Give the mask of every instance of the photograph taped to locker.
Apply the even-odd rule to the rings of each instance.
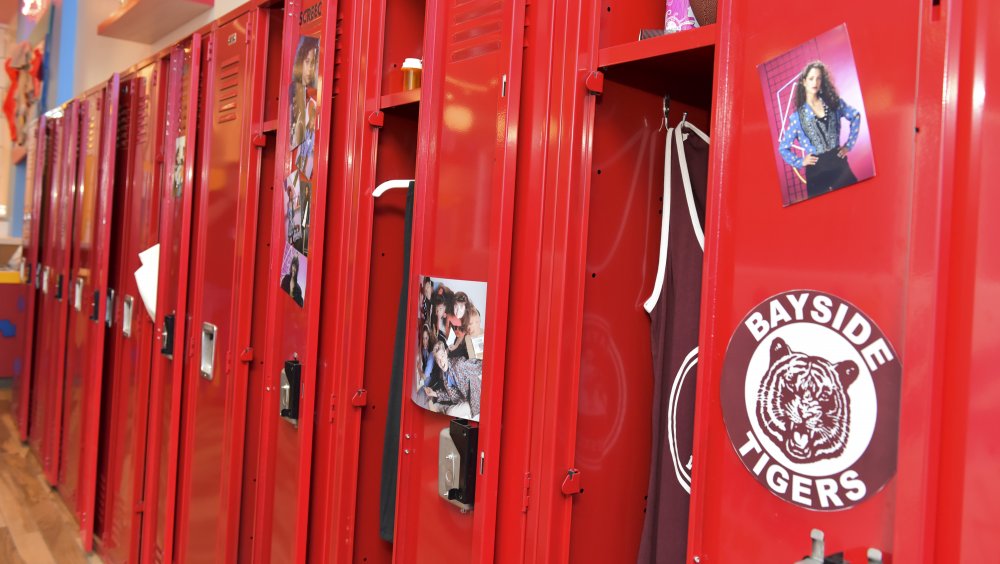
[[[782,204],[788,206],[869,179],[875,175],[875,170],[870,135],[855,62],[846,25],[842,24],[758,66],[769,123],[775,148],[774,153],[781,188]]]
[[[486,307],[487,283],[483,282],[425,277],[420,277],[417,305],[418,326],[416,367],[411,398],[418,406],[432,411],[475,421],[479,421],[486,321],[485,317]]]

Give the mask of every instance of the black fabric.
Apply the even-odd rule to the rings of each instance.
[[[682,160],[674,139],[670,138],[671,161],[670,173],[669,216],[667,255],[662,289],[651,313],[651,341],[653,360],[652,450],[645,517],[637,563],[681,564],[685,562],[688,521],[690,473],[692,468],[696,376],[703,252],[693,225],[681,171]],[[689,174],[695,210],[703,229],[704,221],[710,146],[697,135],[682,129],[674,133],[682,136],[686,168]]]
[[[405,346],[407,326],[408,296],[411,289],[408,285],[414,196],[414,183],[411,181],[407,194],[404,223],[403,260],[403,282],[400,292],[390,385],[387,420],[383,449],[382,470],[380,493],[380,520],[379,531],[381,538],[393,543],[400,434],[400,426],[405,359]]]
[[[806,166],[807,192],[810,198],[858,182],[848,163],[846,156],[842,158],[837,155],[839,147],[830,151],[817,155],[818,161],[815,165]]]

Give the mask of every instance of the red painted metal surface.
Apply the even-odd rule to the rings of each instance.
[[[265,33],[260,33],[261,19],[257,8],[232,14],[212,26],[206,48],[202,130],[196,186],[194,245],[189,304],[189,321],[179,477],[174,559],[180,561],[233,561],[236,557],[240,505],[248,368],[244,351],[250,348],[254,282],[260,149],[249,143],[262,120],[263,84],[255,75],[256,65],[262,62]],[[202,372],[203,335],[208,324],[214,327],[214,366]]]
[[[21,372],[14,377],[12,407],[21,441],[27,441],[34,367],[34,352],[40,317],[40,284],[43,226],[43,203],[46,199],[46,188],[52,161],[50,146],[50,125],[46,117],[42,115],[35,128],[35,133],[30,139],[28,167],[31,177],[29,182],[31,199],[26,205],[23,246],[24,265],[22,279],[29,287],[26,293],[26,314],[24,362]]]
[[[63,117],[59,120],[54,138],[56,157],[53,161],[53,180],[48,191],[48,209],[51,218],[44,241],[42,299],[39,322],[38,346],[34,349],[34,388],[36,392],[33,396],[30,441],[32,447],[42,464],[43,472],[51,485],[57,482],[61,409],[62,378],[65,355],[66,329],[68,321],[68,301],[66,291],[69,268],[69,249],[73,217],[73,193],[75,181],[76,165],[77,103],[71,102],[62,109]]]
[[[148,438],[149,449],[145,461],[144,516],[142,524],[141,562],[169,562],[168,549],[172,535],[172,512],[175,493],[180,431],[181,394],[186,342],[188,276],[195,155],[197,146],[198,100],[202,40],[198,33],[178,45],[170,51],[166,90],[162,177],[161,181],[158,285],[151,380]]]
[[[449,418],[420,409],[408,397],[416,358],[406,354],[394,558],[401,561],[452,560],[481,562],[493,560],[500,461],[500,445],[506,335],[515,156],[521,76],[524,6],[521,2],[470,6],[449,2],[428,2],[425,27],[436,31],[425,36],[419,139],[411,264],[407,286],[417,291],[420,275],[487,282],[487,331],[484,360],[475,510],[465,516],[438,496],[438,433],[449,424]],[[416,316],[409,316],[405,351],[416,350]]]
[[[844,512],[810,512],[784,502],[762,487],[743,466],[726,433],[719,404],[719,377],[728,339],[746,312],[773,293],[796,288],[816,288],[845,298],[864,310],[897,346],[904,341],[906,297],[898,291],[907,277],[914,162],[914,126],[919,12],[906,2],[839,4],[837,13],[819,14],[803,6],[781,5],[781,24],[767,10],[727,1],[722,7],[717,98],[726,102],[715,107],[706,237],[706,251],[696,425],[689,555],[716,560],[795,561],[808,551],[810,528],[825,531],[827,553],[843,551],[849,560],[863,560],[866,548],[875,547],[892,556],[897,484],[893,481],[870,499]],[[866,107],[878,171],[873,179],[814,200],[783,209],[778,204],[777,184],[756,65],[843,22],[847,22]],[[889,65],[881,54],[892,44],[893,58]],[[781,241],[781,252],[775,252],[774,241]]]
[[[97,421],[88,412],[94,407],[93,396],[100,396],[103,353],[103,338],[105,327],[99,311],[103,291],[98,276],[107,266],[100,264],[102,235],[110,226],[110,217],[98,204],[109,199],[103,192],[110,188],[100,183],[106,120],[106,86],[101,86],[81,96],[80,102],[80,144],[71,256],[72,275],[68,280],[69,319],[63,400],[61,453],[58,484],[60,493],[75,515],[86,539],[93,522],[85,502],[93,499],[93,477],[87,454],[95,452],[98,434],[92,424]]]
[[[259,281],[267,310],[257,312],[268,321],[260,346],[265,361],[261,378],[263,393],[259,406],[260,443],[253,557],[263,562],[305,561],[314,421],[316,362],[321,291],[323,248],[326,201],[331,107],[327,89],[333,88],[337,13],[337,3],[287,2],[284,6],[284,26],[281,31],[280,62],[269,59],[273,66],[257,67],[269,84],[277,77],[276,133],[267,209],[270,216],[270,245],[259,250],[270,267]],[[313,70],[316,78],[312,176],[301,170],[294,155],[302,156],[303,145],[294,154],[291,145],[293,83],[304,70],[292,68],[300,56],[300,40],[313,37],[319,47]],[[287,361],[298,361],[301,368],[299,394],[298,416],[294,422],[280,417],[279,394],[281,373]],[[299,272],[305,272],[305,285],[299,282],[301,305],[282,289],[289,252],[297,257]],[[299,216],[286,217],[290,212],[288,177],[298,179],[298,189],[309,196],[298,200]],[[294,217],[308,218],[308,228],[301,231],[303,253],[290,246]],[[268,51],[280,47],[273,43]]]
[[[109,285],[116,293],[109,337],[110,352],[104,368],[111,380],[104,396],[103,412],[108,419],[107,458],[103,485],[105,515],[102,519],[99,548],[102,557],[113,562],[135,561],[138,556],[143,511],[142,495],[147,447],[146,435],[153,336],[153,323],[142,301],[134,274],[141,266],[139,253],[158,243],[159,207],[161,183],[158,158],[162,150],[165,73],[167,63],[164,59],[155,58],[140,65],[123,80],[128,103],[122,102],[128,126],[127,142],[124,181],[124,198],[120,210],[124,218],[119,223],[121,240],[115,251],[114,280]],[[130,316],[126,310],[131,301]]]

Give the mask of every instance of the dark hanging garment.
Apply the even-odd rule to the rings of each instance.
[[[380,520],[379,531],[381,538],[393,543],[397,478],[403,379],[405,360],[404,353],[407,327],[408,297],[412,289],[408,286],[414,197],[414,183],[410,182],[407,193],[404,223],[403,264],[403,283],[400,293],[390,386],[386,428],[384,440],[380,494]]]
[[[691,479],[699,322],[704,236],[704,222],[709,156],[708,136],[683,121],[676,129],[668,130],[665,159],[664,204],[659,267],[653,294],[644,306],[650,313],[654,378],[654,392],[652,410],[652,453],[645,519],[638,563],[678,564],[685,563]]]

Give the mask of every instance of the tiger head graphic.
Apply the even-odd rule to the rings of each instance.
[[[859,372],[857,364],[849,359],[835,364],[823,358],[791,350],[783,339],[775,338],[770,349],[770,366],[763,378],[757,394],[757,416],[761,427],[788,457],[791,462],[810,463],[841,456],[846,446],[850,428],[850,399],[847,394],[848,387],[857,379]]]

